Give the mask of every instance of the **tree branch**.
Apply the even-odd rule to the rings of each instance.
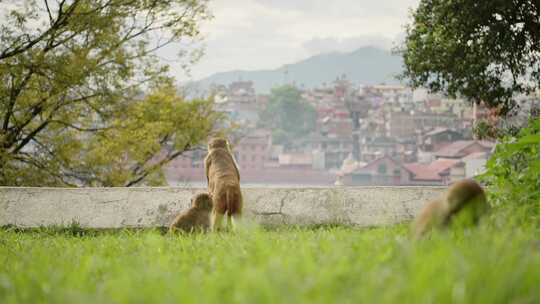
[[[134,185],[140,182],[150,174],[176,158],[180,156],[184,153],[190,150],[191,146],[192,145],[188,143],[182,149],[170,154],[162,160],[143,171],[142,172],[139,176],[132,180],[127,182],[124,187],[129,187]]]
[[[10,90],[10,97],[8,105],[7,110],[4,117],[2,129],[3,129],[6,133],[9,127],[9,123],[10,119],[13,114],[13,110],[15,106],[16,102],[17,99],[24,87],[26,86],[34,72],[34,71],[35,70],[31,69],[28,73],[17,87],[12,87]]]
[[[73,124],[66,122],[58,120],[50,120],[50,123],[55,123],[74,129],[78,131],[85,132],[96,132],[100,131],[113,129],[115,127],[111,127],[93,128],[89,128],[79,127]]]
[[[47,0],[44,0],[44,2],[48,15],[49,19],[49,23],[52,25],[54,22],[54,17],[53,19],[52,14]]]
[[[63,12],[63,5],[65,4],[65,0],[60,3],[59,8],[59,12],[57,18],[53,24],[45,31],[37,37],[26,42],[26,44],[17,46],[10,46],[0,53],[0,60],[15,56],[28,50],[37,44],[42,41],[48,36],[53,33],[66,24],[70,17],[73,13],[75,9],[79,4],[80,0],[75,0],[65,12]]]

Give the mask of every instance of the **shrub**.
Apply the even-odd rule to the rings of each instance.
[[[515,214],[511,218],[504,216],[498,218],[516,222],[520,225],[526,223],[540,227],[540,118],[531,119],[528,126],[522,129],[515,135],[507,135],[502,137],[494,153],[487,163],[487,172],[479,178],[489,186],[489,198],[492,205],[502,211],[504,215]]]

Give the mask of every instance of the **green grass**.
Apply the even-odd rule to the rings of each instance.
[[[7,229],[0,230],[0,303],[273,303],[540,303],[540,243],[537,231],[518,230],[508,231],[491,231],[485,228],[462,232],[435,235],[430,239],[417,242],[409,241],[406,226],[396,226],[391,228],[363,229],[332,227],[312,229],[287,228],[274,230],[246,229],[235,234],[163,235],[157,231],[132,231],[98,232],[43,230],[24,232]]]

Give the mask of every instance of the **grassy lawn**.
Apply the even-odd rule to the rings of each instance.
[[[540,242],[536,231],[490,231],[486,228],[463,232],[434,235],[431,239],[415,242],[409,241],[407,226],[396,226],[391,228],[357,229],[340,227],[309,229],[290,228],[274,230],[246,229],[234,234],[214,234],[183,236],[162,235],[157,231],[88,232],[79,235],[64,231],[46,230],[19,232],[7,229],[0,230],[0,303],[258,303],[529,303],[540,303]]]

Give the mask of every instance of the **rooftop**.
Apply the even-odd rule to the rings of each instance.
[[[470,146],[474,144],[478,144],[482,146],[487,149],[491,149],[495,144],[492,142],[487,141],[467,140],[460,140],[447,145],[435,152],[435,155],[441,157],[461,157],[466,156],[462,151]]]
[[[460,160],[452,159],[439,159],[429,164],[414,163],[404,164],[403,166],[414,175],[414,179],[419,180],[431,180],[438,181],[442,179],[440,174],[446,170],[461,162]]]

